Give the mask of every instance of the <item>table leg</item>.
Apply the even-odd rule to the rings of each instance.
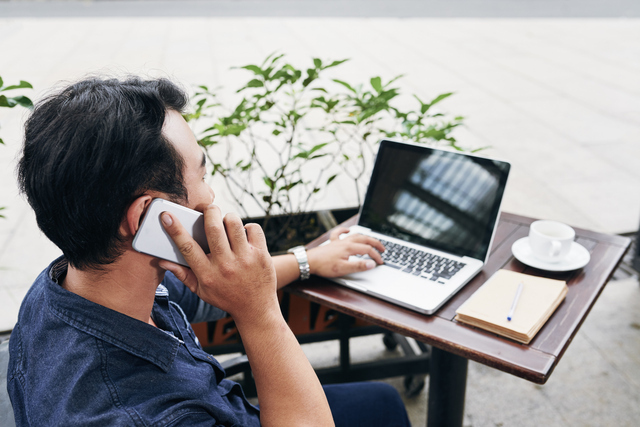
[[[464,407],[468,363],[467,359],[437,348],[433,346],[430,361],[427,427],[449,426],[456,427],[463,425]]]

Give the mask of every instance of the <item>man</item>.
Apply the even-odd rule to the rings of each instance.
[[[407,415],[395,390],[383,385],[353,385],[323,388],[281,315],[275,291],[300,277],[299,265],[294,254],[270,258],[261,228],[254,224],[243,225],[237,214],[223,215],[213,203],[215,195],[206,182],[205,158],[181,113],[188,97],[168,80],[123,80],[86,79],[40,101],[26,123],[24,148],[19,164],[19,182],[36,214],[38,225],[65,255],[52,263],[36,280],[22,304],[19,319],[11,337],[8,387],[18,425],[276,425],[345,425],[408,425]],[[162,221],[189,264],[191,269],[134,251],[131,244],[151,201],[158,196],[203,212],[210,253],[206,255],[171,214],[163,213]],[[201,349],[188,322],[219,316],[221,309],[231,314],[241,335],[255,377],[260,409],[248,404],[239,385],[226,379],[218,362]],[[339,240],[335,234],[331,244],[307,252],[311,273],[329,277],[371,268],[382,261],[378,251],[385,250],[378,241],[361,235]],[[352,254],[368,254],[372,260],[355,262],[348,260]]]

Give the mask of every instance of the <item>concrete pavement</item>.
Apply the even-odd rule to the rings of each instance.
[[[364,82],[376,74],[386,79],[405,73],[400,85],[404,94],[416,93],[424,100],[444,92],[457,92],[441,106],[450,113],[466,116],[466,126],[456,133],[461,144],[471,148],[489,146],[484,154],[509,160],[514,166],[503,209],[514,213],[563,221],[575,226],[611,233],[636,231],[640,218],[640,28],[634,2],[609,2],[609,12],[603,13],[602,2],[583,3],[586,10],[599,10],[601,14],[555,13],[537,14],[512,13],[510,18],[467,12],[470,17],[438,18],[418,11],[412,16],[380,12],[391,2],[375,2],[368,17],[348,13],[356,2],[325,16],[285,17],[268,15],[286,2],[253,2],[261,18],[237,12],[232,16],[186,13],[162,14],[163,2],[130,2],[65,2],[64,7],[76,13],[51,13],[52,2],[0,2],[0,74],[6,83],[29,80],[36,89],[27,95],[37,99],[58,81],[71,81],[89,73],[129,73],[170,76],[187,87],[202,84],[235,88],[240,78],[229,67],[258,62],[276,49],[301,68],[314,56],[330,59],[352,58],[337,70],[335,77]],[[640,380],[640,293],[636,277],[610,283],[548,383],[540,387],[474,363],[470,365],[465,424],[471,426],[502,425],[633,425],[640,415]],[[37,274],[60,252],[38,232],[32,212],[16,191],[14,169],[25,111],[0,109],[0,134],[7,144],[0,148],[0,206],[8,206],[0,223],[0,331],[12,328],[20,301]],[[387,357],[379,337],[356,339],[353,357]],[[424,424],[426,392],[406,402],[415,425]],[[351,206],[353,197],[338,190],[321,202],[327,207]],[[313,363],[330,363],[333,356],[330,347],[306,349]],[[125,11],[128,3],[150,11],[145,16]],[[219,200],[224,210],[232,209],[221,193]],[[435,10],[444,10],[443,2],[431,2]],[[579,2],[564,2],[568,12]],[[401,389],[402,379],[391,379],[393,383]],[[94,12],[111,6],[111,13]],[[184,11],[193,2],[180,2]],[[102,9],[85,12],[99,3]]]

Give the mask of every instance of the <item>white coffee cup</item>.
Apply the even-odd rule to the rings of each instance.
[[[562,261],[569,253],[573,242],[575,238],[575,232],[573,228],[561,222],[545,220],[540,220],[531,224],[529,234],[529,243],[534,256],[544,262],[554,263]]]

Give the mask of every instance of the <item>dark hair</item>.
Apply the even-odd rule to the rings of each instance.
[[[124,252],[123,237],[118,231],[129,204],[146,191],[153,190],[165,193],[175,201],[187,200],[187,191],[183,182],[183,159],[173,145],[161,134],[166,112],[170,110],[183,111],[189,99],[183,91],[167,79],[145,80],[129,76],[126,80],[90,78],[76,83],[48,96],[37,104],[26,122],[24,146],[18,166],[19,185],[35,212],[39,227],[50,240],[60,248],[71,265],[79,269],[90,268],[98,269],[116,260]]]

